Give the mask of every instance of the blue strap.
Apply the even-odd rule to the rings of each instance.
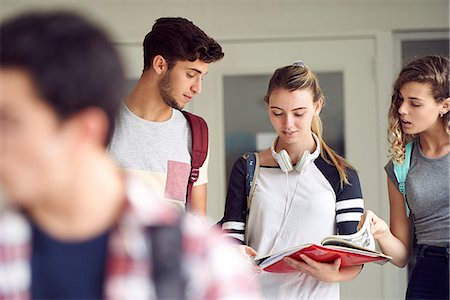
[[[398,186],[399,190],[402,194],[405,202],[406,213],[409,218],[410,213],[410,209],[407,201],[406,192],[406,179],[408,171],[410,167],[411,154],[412,150],[413,142],[409,142],[405,147],[405,157],[403,163],[401,164],[394,162],[394,172],[398,182]]]
[[[246,160],[246,195],[247,199],[249,197],[253,182],[255,172],[256,164],[256,154],[254,153],[247,153],[243,155]]]

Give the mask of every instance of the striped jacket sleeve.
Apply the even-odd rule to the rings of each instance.
[[[340,188],[336,198],[336,218],[338,234],[342,235],[355,233],[361,216],[364,211],[364,203],[359,179],[355,170],[347,169],[349,184],[344,184],[343,188]]]
[[[244,244],[244,239],[247,211],[247,204],[245,188],[246,168],[245,158],[241,157],[234,162],[229,181],[225,207],[224,216],[220,222],[222,230],[226,235],[234,239],[239,243]]]

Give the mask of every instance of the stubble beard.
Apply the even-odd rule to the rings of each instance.
[[[170,71],[168,71],[161,79],[158,84],[159,92],[164,102],[169,106],[173,108],[178,110],[182,110],[183,108],[172,95],[173,91],[173,83],[170,77]]]

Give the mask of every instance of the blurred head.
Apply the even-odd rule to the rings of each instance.
[[[403,159],[404,147],[406,143],[423,133],[428,132],[443,131],[450,135],[449,124],[449,111],[450,107],[449,88],[449,58],[441,56],[427,56],[413,60],[404,66],[394,84],[389,116],[388,138],[391,145],[391,157],[400,163]]]
[[[308,67],[301,63],[298,63],[280,68],[275,71],[270,80],[267,92],[264,98],[268,105],[270,120],[279,137],[287,143],[295,142],[311,133],[311,130],[321,138],[321,122],[319,117],[319,113],[324,102],[324,98],[315,75]]]
[[[94,25],[80,17],[69,13],[32,13],[24,14],[6,21],[0,25],[0,157],[0,183],[7,195],[18,201],[26,201],[31,198],[45,196],[46,189],[56,185],[70,175],[65,167],[74,157],[74,153],[88,144],[103,151],[110,135],[116,114],[119,108],[122,95],[123,74],[121,65],[117,54],[106,35]]]
[[[208,65],[223,58],[224,54],[221,47],[218,43],[190,21],[186,19],[177,17],[161,18],[156,21],[151,31],[146,36],[143,43],[144,51],[144,72],[153,69],[159,76],[158,88],[162,99],[169,106],[176,109],[181,109],[197,94],[201,93],[202,80],[208,71]]]

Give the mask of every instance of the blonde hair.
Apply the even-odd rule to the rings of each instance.
[[[391,103],[388,115],[388,126],[387,137],[390,145],[389,152],[389,158],[395,162],[402,163],[404,159],[405,145],[419,136],[417,135],[411,135],[404,133],[401,126],[400,117],[398,110],[403,101],[399,91],[405,83],[412,82],[416,82],[428,84],[431,88],[432,95],[436,102],[440,103],[449,97],[449,58],[442,56],[432,55],[434,56],[426,56],[412,61],[404,66],[393,85],[393,91],[391,99]],[[450,135],[449,123],[449,112],[442,116],[444,130]]]
[[[278,68],[271,77],[266,95],[265,95],[264,100],[269,104],[269,98],[273,91],[280,89],[284,89],[289,91],[293,91],[303,89],[310,91],[313,96],[313,102],[315,103],[321,100],[325,100],[319,85],[316,75],[305,65],[301,63],[296,63],[296,64]],[[330,164],[334,165],[339,173],[341,186],[342,188],[344,183],[349,184],[348,177],[346,170],[348,168],[355,169],[349,162],[339,155],[324,142],[322,134],[323,128],[322,122],[319,116],[315,115],[312,120],[311,127],[312,132],[318,136],[321,146],[321,157]]]

